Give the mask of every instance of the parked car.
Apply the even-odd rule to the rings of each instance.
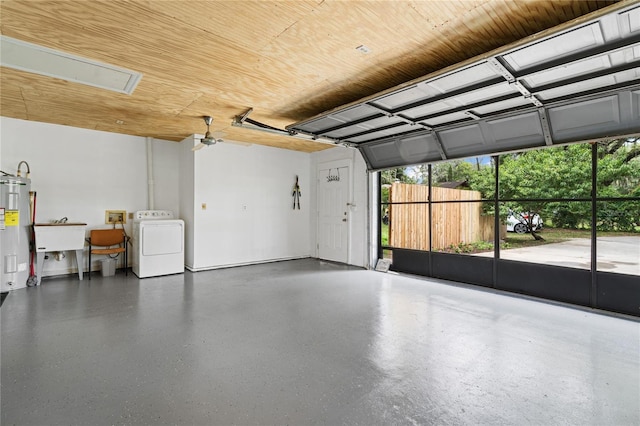
[[[530,212],[521,213],[517,213],[513,211],[510,211],[506,221],[507,229],[508,232],[514,232],[520,234],[522,234],[530,232],[529,226],[531,225],[533,231],[540,231],[544,225],[542,220],[538,214],[534,214],[530,222],[529,218]]]

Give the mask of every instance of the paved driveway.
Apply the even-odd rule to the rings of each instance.
[[[585,269],[590,269],[591,239],[571,239],[565,242],[522,248],[501,250],[500,254],[502,259],[522,261]],[[640,275],[640,236],[625,236],[623,237],[598,237],[597,245],[598,271],[611,272],[635,275]],[[483,256],[492,256],[492,253],[482,253]]]

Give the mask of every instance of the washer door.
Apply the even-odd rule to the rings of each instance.
[[[178,223],[168,223],[164,224],[158,223],[152,224],[142,224],[141,229],[141,251],[143,256],[151,256],[171,254],[181,253],[183,250],[183,233],[182,224]]]

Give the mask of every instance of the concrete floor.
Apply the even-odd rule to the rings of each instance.
[[[307,259],[301,260],[139,280],[133,274],[79,281],[74,277],[44,279],[42,286],[11,292],[1,307],[1,420],[3,425],[24,424],[131,424],[225,425],[230,424],[381,424],[640,425],[640,322],[430,280],[380,273]]]
[[[560,266],[571,268],[591,269],[591,238],[573,238],[560,243],[555,243],[519,248],[502,249],[499,256],[503,259]],[[631,275],[640,275],[640,236],[624,236],[622,237],[597,237],[597,267],[599,271]],[[493,251],[474,254],[478,256],[493,257]]]

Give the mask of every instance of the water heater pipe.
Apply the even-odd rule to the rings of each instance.
[[[153,169],[153,150],[152,148],[153,138],[149,137],[146,137],[146,146],[147,168],[148,190],[148,210],[155,210],[154,188]]]
[[[29,178],[30,178],[30,169],[29,165],[26,161],[22,160],[24,161],[20,161],[17,168],[17,177],[21,177],[21,168],[22,164],[25,164],[27,168],[26,177]]]

